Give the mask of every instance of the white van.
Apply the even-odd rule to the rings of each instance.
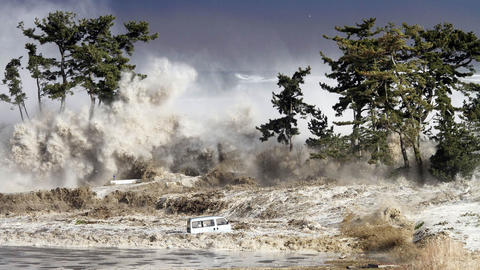
[[[207,216],[203,217],[189,218],[187,221],[187,232],[193,234],[197,233],[214,232],[231,232],[231,226],[227,220],[223,217],[219,216]]]

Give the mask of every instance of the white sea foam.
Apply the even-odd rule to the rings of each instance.
[[[8,156],[1,171],[4,174],[17,174],[20,176],[7,179],[3,177],[0,192],[23,189],[60,186],[74,186],[83,181],[95,182],[104,181],[113,174],[122,173],[135,160],[152,158],[153,149],[169,143],[173,135],[177,135],[178,120],[169,102],[188,88],[196,77],[196,71],[187,65],[171,62],[165,59],[156,59],[151,66],[148,76],[145,80],[133,79],[131,74],[124,74],[120,82],[119,97],[111,106],[102,106],[97,109],[93,118],[89,121],[87,107],[79,112],[67,111],[63,114],[49,113],[37,117],[27,122],[15,125],[6,155]]]

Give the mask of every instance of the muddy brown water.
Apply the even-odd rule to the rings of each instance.
[[[297,253],[270,253],[194,250],[176,250],[114,249],[70,249],[56,248],[0,246],[0,269],[101,269],[197,269],[259,267],[317,266],[324,265],[325,261],[332,258],[333,254]]]

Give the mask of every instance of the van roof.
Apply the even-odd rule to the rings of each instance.
[[[195,217],[187,219],[189,220],[201,220],[210,219],[223,218],[225,217],[219,216],[202,216],[200,217]]]

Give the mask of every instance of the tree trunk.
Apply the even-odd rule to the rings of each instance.
[[[354,109],[353,112],[353,119],[354,121],[352,129],[351,147],[352,147],[354,154],[356,151],[356,141],[357,135],[356,137],[357,127],[358,129],[356,121],[357,118],[356,116],[356,112]]]
[[[290,133],[289,140],[289,152],[291,152],[293,148],[292,139],[293,135],[291,134]],[[289,113],[289,117],[291,115],[293,110],[291,101],[290,104]],[[291,125],[290,122],[289,124]]]
[[[373,104],[369,105],[371,106],[370,112],[371,114],[372,128],[375,133],[375,148],[377,153],[381,152],[380,151],[380,146],[378,136],[377,130],[378,132],[377,119],[377,114],[376,112]]]
[[[414,145],[413,148],[414,152],[417,165],[422,166],[423,164],[423,163],[420,151],[417,146],[418,145]]]
[[[414,142],[412,145],[414,151],[416,163],[418,170],[419,175],[421,184],[422,183],[424,183],[424,173],[423,162],[419,148],[417,142]]]
[[[418,134],[417,139],[417,148],[420,149],[420,134]]]
[[[40,79],[36,78],[37,90],[37,95],[38,101],[39,111],[41,114],[42,110],[41,93],[41,89],[40,85],[39,80]]]
[[[28,119],[30,119],[29,115],[24,102],[22,102],[22,105],[26,115]]]
[[[408,168],[410,167],[409,164],[408,156],[406,150],[404,139],[401,133],[399,133],[400,138],[400,142],[401,150],[404,162],[404,168]]]
[[[91,102],[89,112],[89,120],[91,120],[93,118],[94,114],[96,99],[94,95],[93,94],[89,94]]]
[[[22,105],[18,104],[18,108],[20,113],[22,122],[24,121],[24,118],[21,106]]]
[[[65,102],[67,91],[67,79],[65,71],[65,62],[64,51],[61,47],[60,49],[61,59],[60,68],[62,79],[62,83],[63,87],[62,88],[63,92],[62,94],[61,101],[60,112],[64,112],[65,108]]]
[[[61,98],[60,111],[61,113],[64,112],[65,108],[65,98],[66,100],[65,96],[62,96]]]
[[[352,138],[351,142],[353,151],[354,154],[358,154],[358,156],[362,156],[361,150],[359,144],[359,125],[361,117],[361,110],[359,109],[355,110],[353,110],[353,116],[354,122],[352,132]]]

